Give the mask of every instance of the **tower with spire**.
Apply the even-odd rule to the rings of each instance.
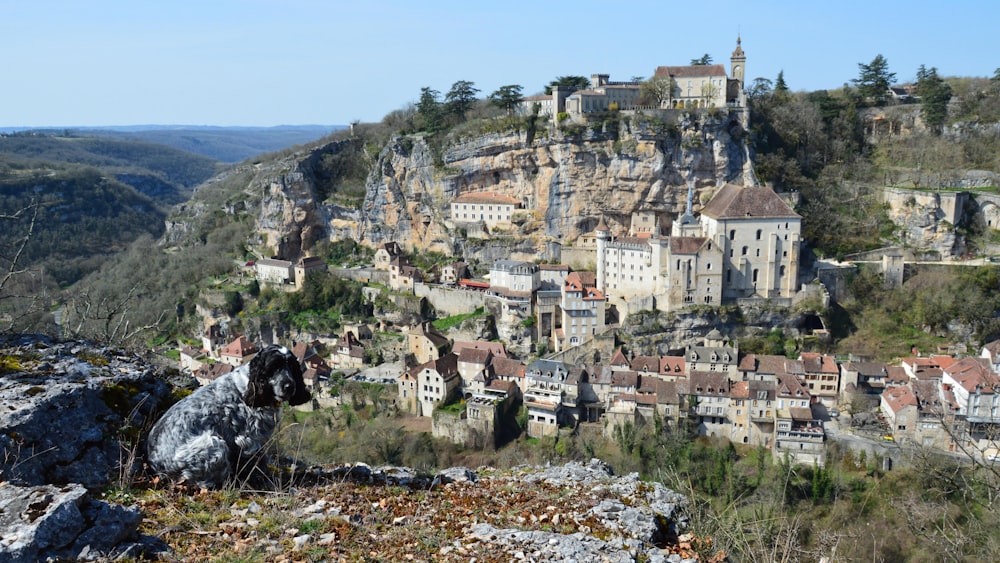
[[[732,52],[731,59],[731,78],[738,81],[739,89],[742,90],[745,85],[745,70],[746,56],[741,46],[741,38],[738,34],[735,50]]]

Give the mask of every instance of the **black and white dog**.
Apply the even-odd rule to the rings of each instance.
[[[270,346],[253,358],[250,362],[198,389],[189,396],[173,405],[152,428],[147,447],[149,464],[159,475],[204,487],[213,488],[222,485],[238,470],[263,452],[279,420],[281,402],[287,402],[294,406],[311,400],[311,395],[305,386],[299,361],[284,347]]]

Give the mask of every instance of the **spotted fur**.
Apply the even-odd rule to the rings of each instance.
[[[152,428],[147,444],[148,462],[158,475],[208,488],[221,486],[240,469],[262,454],[279,420],[281,402],[298,405],[311,400],[311,395],[304,385],[300,364],[286,347],[270,346],[253,358],[250,362],[204,386],[171,407]]]

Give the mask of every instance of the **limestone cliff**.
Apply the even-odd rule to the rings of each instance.
[[[444,150],[439,163],[435,165],[431,146],[421,137],[396,138],[382,152],[369,179],[358,237],[370,245],[395,240],[407,246],[452,252],[457,232],[448,220],[449,202],[465,192],[488,191],[516,197],[526,208],[517,230],[509,234],[527,236],[540,251],[546,241],[570,242],[594,228],[601,214],[619,232],[627,231],[631,212],[641,209],[655,210],[670,219],[685,209],[688,179],[694,179],[698,195],[729,181],[742,182],[748,165],[742,139],[744,131],[736,114],[724,113],[675,116],[673,124],[643,122],[636,118],[623,118],[616,127],[566,128],[552,127],[542,135],[518,132],[477,136],[453,143]]]
[[[248,243],[262,255],[292,260],[309,253],[320,240],[354,239],[371,246],[394,240],[406,247],[460,254],[489,250],[465,248],[462,232],[449,220],[450,202],[460,194],[473,191],[490,191],[515,197],[525,205],[510,232],[498,233],[507,246],[515,244],[521,254],[543,254],[549,242],[570,243],[594,228],[602,214],[616,233],[628,231],[631,213],[640,209],[658,211],[667,223],[684,210],[689,180],[695,182],[696,204],[724,182],[743,182],[749,168],[740,113],[721,111],[693,114],[674,112],[661,118],[626,116],[602,123],[541,126],[540,130],[454,135],[437,148],[421,135],[396,136],[372,154],[363,196],[346,196],[329,187],[329,158],[342,158],[345,151],[358,151],[358,139],[345,139],[236,167],[202,187],[200,196],[181,207],[168,224],[167,242],[172,244],[205,230],[219,213],[250,218],[255,234]]]

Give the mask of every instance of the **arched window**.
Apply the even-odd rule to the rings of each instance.
[[[756,232],[756,240],[761,240],[762,236],[762,229],[758,229]]]
[[[730,241],[735,240],[735,230],[730,230],[729,235],[729,239],[732,240]]]
[[[743,246],[742,248],[741,255],[747,255],[748,251],[748,247],[747,246]]]

